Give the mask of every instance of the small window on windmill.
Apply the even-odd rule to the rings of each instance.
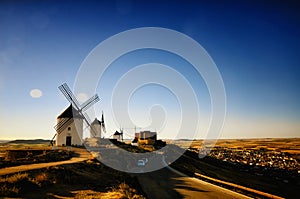
[[[68,131],[71,131],[71,127],[68,127]]]

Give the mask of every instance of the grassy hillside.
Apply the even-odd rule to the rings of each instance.
[[[99,198],[134,198],[132,199],[145,198],[137,182],[136,178],[122,172],[120,172],[105,166],[97,161],[88,160],[84,162],[72,164],[56,166],[9,175],[0,177],[0,197],[36,198],[80,198],[84,199]]]
[[[8,141],[7,144],[49,144],[50,142],[50,140],[38,139],[31,139],[27,140],[21,139],[16,139],[18,140]]]

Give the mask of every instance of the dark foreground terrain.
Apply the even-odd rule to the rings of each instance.
[[[97,161],[89,160],[79,163],[55,166],[41,169],[28,171],[11,175],[1,176],[0,183],[0,197],[31,198],[143,198],[141,189],[135,178],[107,167]]]
[[[2,166],[0,180],[0,197],[21,198],[146,198],[156,198],[161,195],[165,198],[183,198],[196,195],[207,196],[214,194],[221,197],[226,192],[229,197],[234,194],[209,185],[202,182],[196,181],[189,177],[195,177],[200,179],[255,198],[269,198],[263,195],[253,193],[247,193],[242,190],[220,184],[215,180],[210,180],[206,177],[232,183],[263,192],[286,198],[299,198],[300,183],[299,164],[299,139],[268,140],[223,140],[214,147],[207,156],[200,158],[198,153],[201,148],[201,143],[197,141],[178,159],[169,165],[173,168],[187,175],[187,176],[178,175],[169,169],[165,168],[155,172],[137,175],[120,172],[110,168],[92,158],[90,153],[82,148],[72,148],[72,153],[59,149],[53,154],[47,144],[43,143],[34,144],[22,143],[15,143],[5,144],[0,147],[2,154]],[[168,147],[174,150],[174,154],[183,153],[183,149],[176,145],[168,144]],[[136,147],[123,144],[123,148],[136,153]],[[6,152],[8,150],[15,154],[21,154],[13,152],[19,151],[26,152],[21,158]],[[170,158],[163,155],[161,164],[166,164]],[[44,151],[42,154],[34,155],[35,150]],[[113,152],[118,150],[110,149],[112,154],[109,158],[115,157]],[[17,169],[9,164],[20,165]],[[56,158],[63,157],[67,160],[62,161]],[[37,166],[31,163],[39,163]],[[66,158],[62,155],[66,153]],[[151,161],[145,166],[149,166]],[[165,157],[166,162],[162,161]],[[18,173],[15,171],[23,171]]]

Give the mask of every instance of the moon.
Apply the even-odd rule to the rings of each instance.
[[[42,95],[43,94],[41,90],[37,89],[32,89],[30,92],[30,96],[33,98],[40,98]]]

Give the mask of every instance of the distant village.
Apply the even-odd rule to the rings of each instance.
[[[274,151],[270,151],[263,148],[257,150],[253,149],[239,149],[223,147],[215,147],[210,150],[206,148],[202,148],[198,149],[194,148],[189,148],[190,151],[196,152],[203,157],[207,156],[213,158],[238,166],[242,170],[247,172],[251,172],[255,174],[260,176],[267,175],[275,178],[275,179],[284,181],[286,184],[291,179],[300,174],[300,166],[298,161],[290,154],[286,152]]]

